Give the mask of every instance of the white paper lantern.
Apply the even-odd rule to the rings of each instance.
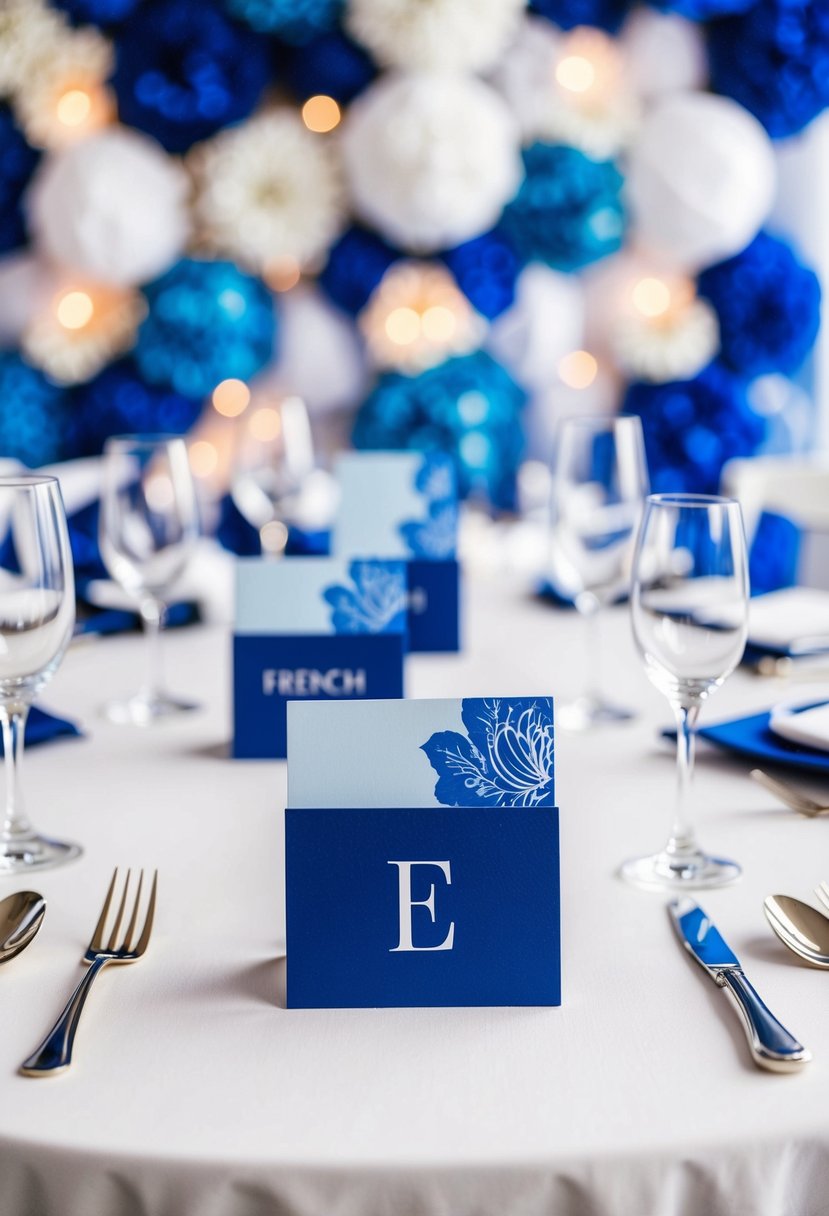
[[[496,222],[505,203],[515,194],[523,175],[516,124],[500,97],[489,87],[475,78],[436,74],[389,74],[382,77],[352,104],[343,126],[342,143],[347,177],[356,211],[393,243],[415,252],[429,252],[462,242],[484,232]]]
[[[319,291],[305,284],[279,296],[279,354],[275,363],[265,376],[266,381],[279,387],[282,391],[302,397],[311,413],[316,415],[354,407],[360,402],[367,388],[368,374],[364,357],[352,322],[325,300]]]
[[[57,262],[101,282],[125,287],[146,282],[164,271],[183,250],[191,230],[187,207],[188,181],[182,167],[147,136],[117,126],[98,133],[47,159],[38,171],[26,197],[30,226],[42,250]]]
[[[541,389],[557,380],[559,363],[566,355],[583,347],[585,306],[583,287],[580,278],[554,271],[540,264],[530,264],[517,280],[515,304],[492,324],[487,346],[523,386],[533,390]]]
[[[647,7],[637,7],[627,20],[620,35],[621,47],[628,65],[628,76],[642,97],[654,99],[663,94],[701,89],[705,87],[708,75],[706,47],[700,25],[673,13],[663,13]]]
[[[666,97],[657,103],[647,116],[628,160],[627,197],[633,215],[633,235],[637,241],[680,268],[699,269],[739,252],[753,239],[772,207],[776,180],[775,160],[771,142],[759,122],[733,100],[705,93],[683,93]]]
[[[403,67],[417,69],[484,70],[495,61],[511,34],[524,7],[523,0],[430,0],[350,0],[346,10],[345,25],[352,37],[369,49],[377,62],[387,67]]]

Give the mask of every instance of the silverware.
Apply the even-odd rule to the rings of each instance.
[[[814,891],[819,901],[829,910],[829,884],[822,880]]]
[[[789,808],[802,815],[810,818],[829,813],[829,804],[823,804],[804,794],[793,786],[769,775],[760,769],[754,769],[749,772],[751,777],[785,803]]]
[[[8,896],[0,902],[0,964],[7,962],[21,952],[33,940],[41,925],[46,911],[46,902],[40,894],[30,891],[21,891]]]
[[[796,898],[783,895],[771,895],[764,900],[764,911],[771,928],[783,944],[801,959],[816,968],[829,969],[829,919],[822,912]]]
[[[791,1072],[799,1070],[812,1058],[811,1053],[798,1042],[771,1013],[747,979],[737,958],[725,942],[716,927],[693,900],[686,898],[669,902],[669,908],[674,925],[682,943],[719,987],[723,988],[735,1006],[744,1028],[753,1060],[759,1067],[778,1072]]]
[[[756,676],[783,679],[796,676],[799,681],[829,681],[829,668],[825,660],[825,652],[820,652],[813,656],[804,654],[795,657],[766,655],[747,667]]]
[[[82,961],[90,967],[75,989],[56,1023],[36,1050],[22,1064],[19,1071],[26,1076],[48,1076],[64,1070],[71,1064],[73,1042],[85,1001],[94,979],[107,963],[130,964],[143,956],[148,944],[153,924],[157,886],[157,871],[154,874],[142,928],[136,941],[135,937],[143,882],[143,869],[139,874],[138,884],[128,925],[119,946],[119,934],[127,904],[130,876],[128,869],[123,892],[109,940],[104,944],[106,924],[119,872],[115,869],[100,916]]]

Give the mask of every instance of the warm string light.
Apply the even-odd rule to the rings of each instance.
[[[557,365],[557,370],[560,380],[568,387],[579,390],[589,388],[596,379],[598,372],[598,363],[594,356],[585,350],[577,350],[569,353],[560,359]]]
[[[604,111],[622,90],[622,60],[618,49],[611,38],[598,29],[579,27],[562,38],[561,51],[554,65],[554,78],[561,98],[567,106],[583,112]]]
[[[251,396],[250,389],[243,381],[231,378],[220,382],[213,391],[212,402],[214,408],[222,417],[234,418],[244,413],[250,401]]]
[[[303,121],[308,129],[315,133],[326,133],[332,130],[340,123],[341,117],[340,107],[334,98],[323,94],[310,97],[304,104],[301,111]]]
[[[286,256],[269,260],[264,266],[262,271],[264,280],[273,291],[281,293],[289,291],[299,283],[301,276],[301,266],[296,258]]]
[[[73,331],[82,329],[88,325],[95,314],[95,308],[92,298],[86,291],[78,290],[70,290],[57,297],[55,304],[55,312],[58,322],[64,329]]]
[[[645,276],[634,284],[630,292],[630,299],[634,312],[648,322],[661,327],[672,327],[683,319],[696,299],[695,289],[691,280],[683,277],[677,277],[666,279],[654,276]]]
[[[265,443],[274,441],[279,437],[282,427],[282,422],[279,410],[273,407],[264,406],[255,410],[251,415],[248,426],[251,436],[259,442]]]

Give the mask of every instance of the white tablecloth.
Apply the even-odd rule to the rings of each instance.
[[[816,1060],[800,1076],[765,1075],[751,1066],[741,1032],[726,1000],[677,945],[661,897],[627,888],[613,874],[620,859],[663,843],[673,795],[672,756],[655,735],[668,710],[639,669],[624,608],[606,621],[607,686],[642,709],[641,718],[626,727],[557,739],[563,871],[563,1007],[289,1012],[283,1006],[282,823],[284,764],[230,762],[223,751],[229,735],[229,637],[217,628],[180,631],[166,640],[170,683],[205,702],[204,712],[145,732],[106,725],[95,706],[135,684],[143,660],[142,639],[131,636],[74,647],[48,692],[46,705],[82,719],[89,738],[52,743],[27,755],[25,778],[29,807],[41,830],[81,841],[83,859],[35,880],[50,904],[41,934],[27,952],[0,970],[0,1213],[4,1216],[139,1216],[420,1216],[719,1216],[825,1216],[829,1202],[829,977],[799,966],[770,935],[760,908],[765,894],[780,891],[807,897],[820,877],[829,878],[829,822],[798,819],[746,778],[748,765],[709,754],[698,767],[695,799],[703,843],[745,864],[742,883],[702,898],[772,1008],[813,1051]],[[582,657],[579,619],[522,598],[518,589],[494,579],[469,588],[465,653],[459,656],[418,656],[409,661],[408,692],[413,696],[577,694]],[[33,1081],[15,1074],[79,978],[79,961],[115,863],[160,867],[159,913],[150,951],[140,965],[103,972],[84,1013],[69,1074]],[[780,686],[738,673],[707,707],[708,720],[782,696]],[[3,893],[31,884],[5,879]]]

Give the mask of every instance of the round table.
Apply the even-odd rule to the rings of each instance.
[[[710,751],[698,764],[695,803],[702,842],[745,865],[741,884],[701,897],[770,1006],[815,1055],[798,1076],[764,1074],[751,1065],[740,1028],[724,996],[679,947],[660,896],[628,888],[614,876],[620,860],[664,842],[673,798],[672,754],[657,735],[670,713],[646,680],[633,646],[625,608],[616,608],[605,621],[606,686],[642,712],[626,726],[556,738],[562,841],[563,1005],[559,1008],[285,1010],[282,818],[286,765],[228,760],[230,640],[226,629],[199,627],[170,634],[165,643],[170,685],[203,701],[204,711],[148,730],[111,726],[96,716],[99,703],[137,684],[143,661],[142,639],[126,636],[74,645],[45,697],[46,706],[83,722],[87,738],[54,742],[27,755],[24,779],[29,808],[39,829],[83,843],[83,859],[30,881],[5,879],[3,893],[35,884],[49,901],[44,927],[32,947],[0,971],[0,1209],[4,1216],[93,1216],[104,1212],[172,1216],[408,1216],[524,1216],[825,1214],[829,1184],[829,1022],[825,976],[799,965],[770,934],[761,911],[764,895],[780,891],[804,897],[829,870],[829,822],[799,819],[747,779],[748,764]],[[465,650],[458,656],[413,656],[407,663],[410,696],[576,695],[585,666],[580,619],[529,599],[512,580],[481,576],[468,586]],[[83,1015],[72,1068],[60,1077],[32,1081],[15,1071],[49,1026],[80,974],[79,963],[115,864],[159,868],[159,902],[154,935],[145,960],[103,973]],[[707,720],[767,705],[791,689],[738,672],[706,708]]]

